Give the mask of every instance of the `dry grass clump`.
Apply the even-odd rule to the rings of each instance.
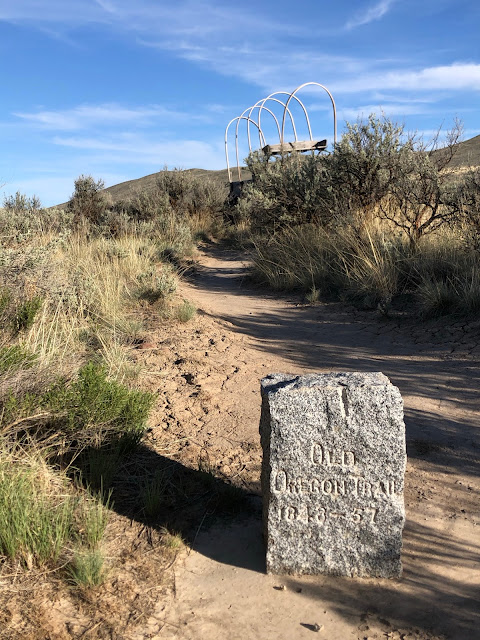
[[[73,495],[64,476],[53,472],[37,450],[28,451],[12,447],[3,438],[0,442],[0,554],[9,558],[19,560],[30,569],[33,565],[57,561],[71,533],[75,503]]]

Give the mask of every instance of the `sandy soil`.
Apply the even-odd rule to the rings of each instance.
[[[146,366],[159,365],[159,350],[163,353],[165,374],[157,386],[170,419],[155,428],[159,441],[172,443],[168,456],[194,468],[199,458],[206,458],[218,475],[243,487],[251,496],[250,516],[198,530],[193,544],[175,565],[175,589],[166,605],[163,599],[149,618],[150,638],[286,640],[306,638],[317,632],[330,640],[378,638],[475,640],[480,637],[480,590],[479,433],[480,321],[446,326],[442,321],[427,324],[403,317],[389,318],[332,304],[311,307],[254,288],[246,282],[241,255],[212,247],[202,252],[198,273],[183,289],[183,295],[197,304],[200,311],[194,325],[177,326],[172,336],[143,356]],[[383,371],[400,389],[404,398],[408,456],[406,495],[407,522],[404,534],[403,576],[400,580],[343,579],[327,577],[277,577],[265,575],[260,516],[259,477],[261,458],[258,430],[260,408],[259,379],[269,372],[303,373],[309,371]]]
[[[480,640],[480,511],[479,507],[480,431],[480,322],[447,324],[443,321],[425,323],[400,315],[387,319],[374,312],[361,312],[336,304],[304,305],[298,300],[270,294],[247,283],[241,254],[210,246],[201,253],[197,273],[183,286],[182,294],[198,306],[198,316],[187,324],[165,325],[152,312],[150,336],[131,353],[143,370],[143,384],[159,397],[148,440],[114,485],[115,512],[107,529],[107,557],[111,571],[108,581],[95,591],[78,596],[66,589],[64,580],[52,581],[51,576],[12,578],[1,574],[0,638],[42,640],[178,638],[188,640],[300,640],[316,634],[329,640],[366,639]],[[311,371],[383,371],[400,389],[405,402],[408,460],[405,497],[407,514],[403,553],[404,574],[400,580],[346,579],[326,577],[280,577],[266,576],[261,528],[259,413],[260,409],[259,379],[271,372],[303,373]],[[154,469],[176,474],[170,485],[178,492],[162,516],[153,523],[143,516],[141,495],[142,475]],[[249,502],[235,517],[210,514],[201,463],[224,487],[235,484]],[[161,526],[168,526],[173,511],[178,531],[191,542],[176,558],[174,549],[166,556]],[[182,495],[198,496],[198,514],[188,501],[186,524],[182,529]]]

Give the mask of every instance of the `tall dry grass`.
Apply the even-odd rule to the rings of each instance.
[[[376,308],[387,314],[400,294],[411,294],[413,310],[426,317],[449,314],[460,316],[476,313],[480,308],[480,255],[467,242],[462,227],[445,227],[422,239],[414,249],[406,237],[373,220],[358,227],[342,226],[333,230],[311,225],[296,226],[270,236],[255,236],[252,258],[252,273],[254,278],[277,290],[298,290],[315,300],[316,296],[348,300],[366,308]]]

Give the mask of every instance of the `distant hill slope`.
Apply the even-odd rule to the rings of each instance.
[[[157,172],[138,179],[128,181],[106,188],[105,191],[111,194],[114,201],[129,199],[139,193],[152,191],[156,187],[156,182],[160,172]],[[204,178],[209,179],[216,183],[225,190],[225,196],[227,196],[229,191],[229,182],[227,169],[221,170],[206,170],[197,168],[185,170],[189,173],[200,178]],[[245,180],[251,176],[248,171],[243,170],[242,175],[245,175]]]
[[[451,162],[451,167],[459,167],[480,166],[480,135],[479,135],[460,143],[457,151]]]
[[[107,188],[105,191],[111,194],[114,201],[125,200],[133,197],[139,193],[152,191],[155,187],[157,178],[160,172],[157,172],[138,179],[130,180]],[[451,163],[451,168],[474,166],[480,166],[480,134],[459,144],[458,150]],[[227,195],[229,190],[228,174],[226,169],[220,170],[195,169],[186,170],[191,174],[202,178],[207,178],[212,180],[225,189],[225,195]],[[242,175],[245,179],[251,178],[248,171],[243,170]]]

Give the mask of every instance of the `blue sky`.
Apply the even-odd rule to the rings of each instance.
[[[0,0],[0,186],[0,196],[20,192],[39,196],[45,207],[66,200],[72,194],[73,182],[82,172],[104,180],[107,186],[169,167],[224,169],[224,129],[229,120],[273,91],[290,91],[304,82],[315,81],[328,86],[337,103],[340,133],[346,122],[376,111],[427,135],[441,126],[448,129],[456,116],[465,122],[465,139],[480,134],[480,3],[476,0],[323,0],[203,1],[121,0]],[[332,137],[331,106],[327,95],[319,89],[308,88],[298,96],[310,109],[314,138]],[[273,119],[262,117],[267,137],[273,134]],[[294,112],[302,139],[301,113]]]

